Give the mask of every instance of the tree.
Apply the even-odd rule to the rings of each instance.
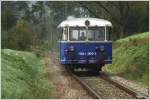
[[[37,40],[32,44],[41,46],[45,45],[48,49],[53,48],[56,44],[59,37],[58,29],[57,27],[62,21],[67,19],[68,16],[73,16],[77,18],[80,17],[95,17],[105,19],[111,21],[113,25],[113,31],[112,36],[113,40],[127,36],[132,34],[133,33],[148,31],[149,25],[149,16],[148,14],[149,6],[147,1],[137,2],[121,1],[89,1],[85,2],[79,1],[64,1],[66,2],[58,1],[42,1],[28,2],[24,1],[24,2],[13,1],[9,2],[3,1],[2,4],[2,47],[11,47],[12,43],[11,45],[11,42],[6,42],[10,40],[8,38],[12,39],[11,36],[14,37],[12,33],[16,33],[19,29],[15,28],[21,20],[25,23],[26,23],[23,27],[27,30],[29,30],[32,35],[32,40]],[[21,45],[22,47],[23,49],[24,45],[22,42]],[[23,31],[23,33],[25,33],[24,29],[23,29],[19,32]],[[21,35],[19,34],[15,34],[19,36]],[[18,42],[16,42],[16,45],[18,45]],[[13,47],[19,47],[17,46],[12,46]],[[6,44],[8,45],[10,46],[6,46]]]
[[[97,1],[93,2],[89,1],[91,2],[78,2],[81,6],[89,11],[94,17],[101,18],[109,20],[113,23],[114,28],[112,29],[114,30],[113,37],[115,38],[113,39],[124,37],[130,35],[130,33],[141,32],[148,31],[148,22],[149,18],[148,11],[148,2],[144,1],[145,2],[136,2],[123,1],[118,1],[112,2],[114,1],[99,2]],[[115,37],[114,36],[116,36],[118,37]]]
[[[8,30],[9,29],[13,26],[14,26],[17,20],[17,15],[16,6],[13,6],[15,7],[12,6],[16,4],[13,2],[2,2],[2,14],[1,12],[2,16],[2,21],[1,19],[2,23],[2,32],[4,30]]]
[[[28,27],[26,22],[23,20],[18,20],[16,24],[17,25],[12,28],[7,32],[6,31],[7,37],[7,38],[2,41],[2,48],[7,48],[21,50],[29,50],[32,45],[32,38],[33,36]]]

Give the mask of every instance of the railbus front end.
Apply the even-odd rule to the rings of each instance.
[[[78,68],[87,68],[92,69],[96,71],[100,71],[103,65],[104,66],[106,64],[111,64],[112,62],[112,41],[110,41],[110,34],[111,26],[112,26],[110,22],[106,20],[93,18],[75,18],[77,19],[63,21],[59,26],[60,27],[63,29],[62,38],[61,42],[60,40],[59,43],[59,60],[60,64],[69,65],[71,65],[71,67]]]

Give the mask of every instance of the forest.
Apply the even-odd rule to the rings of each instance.
[[[90,1],[86,2],[78,1],[38,1],[19,1],[21,2],[15,1],[3,1],[1,5],[2,5],[1,18],[2,22],[1,23],[2,29],[1,27],[2,39],[2,48],[7,48],[21,50],[29,50],[29,49],[37,47],[51,49],[56,47],[57,40],[61,39],[60,38],[60,34],[59,31],[57,27],[60,22],[67,19],[68,16],[72,16],[76,18],[83,17],[93,17],[100,18],[108,20],[112,22],[113,26],[112,40],[116,40],[127,36],[142,32],[144,32],[148,31],[149,27],[149,3],[145,1],[133,2],[135,1],[125,2],[118,2],[120,1],[115,2],[111,1],[107,2]]]

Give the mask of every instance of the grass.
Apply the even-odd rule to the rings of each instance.
[[[149,34],[148,32],[144,32],[144,33],[135,34],[122,39],[115,41],[118,42],[126,42],[124,41],[128,42],[133,39],[137,39],[148,38]]]
[[[1,80],[2,78],[1,85],[1,94],[2,98],[9,99],[23,99],[21,98],[28,99],[32,99],[37,98],[35,99],[42,98],[51,98],[52,85],[50,83],[47,79],[45,74],[44,67],[44,61],[39,57],[35,54],[31,52],[25,52],[7,49],[3,49],[1,53],[2,54],[1,63]]]
[[[148,44],[149,37],[149,33],[147,32],[127,37],[123,39],[118,40],[113,43],[113,63],[110,65],[105,66],[105,70],[112,72],[121,76],[127,79],[132,80],[138,83],[143,85],[148,86],[149,82],[149,42]]]

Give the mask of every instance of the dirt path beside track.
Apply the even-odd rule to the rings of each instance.
[[[54,53],[45,53],[44,57],[45,61],[45,65],[47,74],[50,82],[51,82],[53,86],[53,90],[54,89],[52,93],[53,97],[53,98],[60,99],[93,99],[93,97],[89,95],[87,91],[83,89],[83,88],[74,78],[69,75],[63,66],[59,65],[57,58],[57,54],[53,52]]]

